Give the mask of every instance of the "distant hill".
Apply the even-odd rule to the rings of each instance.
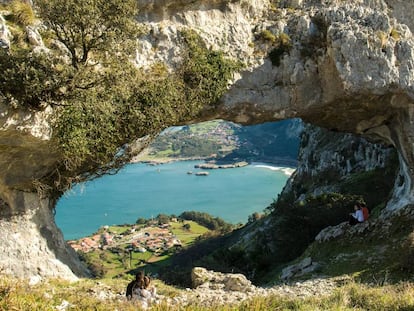
[[[254,162],[264,162],[287,165],[296,165],[301,132],[304,124],[298,119],[291,119],[278,122],[274,122],[251,126],[242,126],[234,123],[221,120],[210,121],[192,125],[168,128],[157,137],[144,154],[138,157],[138,161],[162,161],[195,158],[215,159],[221,162],[245,161]]]

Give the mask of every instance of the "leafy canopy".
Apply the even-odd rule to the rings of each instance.
[[[80,1],[72,0],[65,1],[55,0],[36,0],[35,4],[38,10],[39,15],[43,19],[50,30],[55,34],[57,39],[67,48],[70,54],[72,66],[77,68],[91,60],[91,53],[97,53],[108,52],[113,54],[119,51],[117,48],[125,48],[123,43],[134,37],[138,25],[132,21],[137,9],[136,1],[132,0],[127,0],[123,1],[117,0],[84,0]]]
[[[87,0],[83,1],[37,0],[35,4],[36,10],[48,28],[44,35],[48,36],[46,52],[36,53],[25,46],[0,53],[0,68],[5,73],[0,79],[2,93],[14,107],[29,109],[42,109],[47,105],[54,106],[53,125],[53,141],[62,155],[62,159],[49,175],[36,182],[47,186],[52,191],[63,191],[73,182],[91,179],[118,169],[128,162],[132,154],[131,144],[139,137],[153,137],[166,127],[180,123],[195,117],[203,108],[214,104],[226,90],[234,72],[240,65],[224,57],[223,53],[209,49],[194,31],[183,31],[181,36],[184,47],[183,59],[176,72],[160,71],[158,63],[146,72],[137,68],[130,62],[135,38],[143,28],[133,20],[136,10],[135,0]]]

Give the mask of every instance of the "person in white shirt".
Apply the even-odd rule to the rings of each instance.
[[[364,216],[361,208],[359,204],[357,202],[354,206],[355,213],[350,213],[349,220],[349,224],[352,225],[353,225],[364,222]]]

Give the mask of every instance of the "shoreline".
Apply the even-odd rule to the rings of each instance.
[[[104,224],[118,224],[135,222],[137,217],[144,217],[148,218],[159,213],[176,214],[184,210],[201,210],[219,216],[231,223],[244,223],[249,215],[255,211],[260,211],[271,203],[273,198],[282,190],[289,176],[283,173],[280,167],[273,164],[268,165],[264,168],[258,168],[254,166],[268,164],[254,162],[243,168],[231,170],[210,171],[210,177],[187,177],[188,170],[194,173],[203,170],[193,169],[194,165],[201,162],[195,161],[174,161],[167,166],[130,165],[120,174],[109,176],[107,182],[104,178],[95,180],[92,185],[84,184],[72,189],[70,196],[63,196],[58,203],[56,222],[64,233],[65,239],[71,239],[88,235]],[[261,195],[254,193],[247,195],[256,184],[250,185],[252,180],[263,180],[261,176],[276,176],[275,181],[270,185],[266,184],[258,188]],[[229,177],[234,175],[239,177],[233,182],[242,184],[237,189],[244,189],[241,194],[229,183],[223,183],[223,180],[234,180]],[[241,206],[228,199],[230,193],[242,197],[244,202]],[[208,190],[211,184],[220,185],[212,194],[204,190],[203,185],[207,185]],[[73,220],[69,214],[85,215]],[[177,195],[181,189],[185,189],[187,194]],[[223,204],[228,204],[229,209],[222,209]],[[174,185],[169,185],[169,180],[174,180]],[[225,194],[218,192],[225,188]],[[160,199],[164,202],[161,207],[159,203]],[[181,198],[185,198],[181,203],[177,203]],[[137,195],[141,204],[137,204]],[[232,207],[237,213],[231,212]],[[246,181],[240,180],[246,176]],[[249,207],[257,205],[256,209]],[[215,176],[221,176],[217,180]],[[158,193],[154,198],[154,192]],[[87,210],[83,206],[88,206]]]
[[[269,163],[259,162],[252,162],[251,165],[258,168],[263,168],[268,169],[274,171],[280,171],[284,173],[285,175],[290,176],[293,174],[296,169],[297,168],[291,167],[279,166],[269,165]]]
[[[256,161],[252,162],[244,161],[239,161],[220,163],[221,162],[210,158],[198,157],[192,157],[190,158],[178,158],[174,159],[168,158],[164,158],[153,160],[135,160],[130,162],[131,164],[140,163],[149,165],[154,166],[172,163],[176,162],[199,161],[204,161],[204,163],[195,165],[194,168],[205,169],[223,169],[236,168],[248,166],[267,169],[274,171],[280,171],[289,177],[293,174],[297,167],[290,165],[286,164],[286,161],[281,161],[282,163]]]

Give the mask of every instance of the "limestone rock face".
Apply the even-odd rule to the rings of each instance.
[[[318,264],[314,262],[313,262],[311,257],[307,257],[303,259],[303,260],[296,264],[287,267],[283,269],[280,278],[285,281],[290,279],[296,276],[300,276],[313,271],[320,266]]]
[[[36,276],[42,278],[64,278],[70,280],[76,280],[78,276],[87,276],[89,274],[86,268],[79,260],[74,250],[66,245],[61,232],[55,224],[49,199],[40,199],[36,193],[27,193],[18,191],[10,194],[8,203],[0,200],[1,207],[0,212],[0,231],[2,238],[0,245],[0,273],[10,274],[19,277],[31,277]],[[22,207],[27,210],[21,211]]]
[[[300,200],[302,195],[309,194],[317,195],[327,192],[339,192],[338,182],[345,177],[351,174],[375,170],[390,166],[391,160],[394,154],[394,148],[386,147],[380,144],[370,143],[363,138],[348,134],[333,132],[313,126],[307,125],[302,135],[302,139],[298,157],[298,167],[287,183],[283,190],[285,194],[293,191]],[[323,176],[322,181],[316,182],[320,176]],[[315,180],[311,184],[309,180]],[[307,184],[306,190],[303,184]]]
[[[10,40],[12,36],[6,24],[4,17],[1,14],[0,17],[0,48],[9,49],[10,47]]]

